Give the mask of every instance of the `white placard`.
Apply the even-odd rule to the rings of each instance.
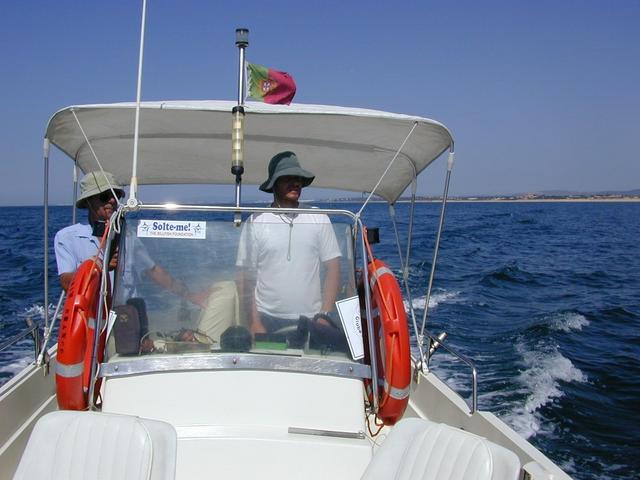
[[[357,360],[364,357],[363,330],[359,299],[358,295],[345,299],[336,302],[336,306],[346,335],[350,350],[353,359]]]
[[[114,324],[117,317],[117,314],[112,310],[109,311],[107,326],[107,338],[109,337]]]
[[[138,224],[137,235],[140,238],[169,238],[192,239],[206,239],[206,222],[198,221],[180,221],[158,220],[140,220]]]

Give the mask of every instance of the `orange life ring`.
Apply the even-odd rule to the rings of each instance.
[[[99,292],[102,270],[100,262],[90,259],[82,263],[76,272],[68,290],[61,321],[59,333],[57,357],[56,378],[57,399],[59,408],[67,410],[85,410],[88,405],[91,365],[95,328],[95,320],[99,297]],[[104,328],[99,338],[98,353],[98,362],[102,361],[103,357],[106,332]],[[96,381],[94,390],[96,399],[100,388],[100,381]],[[106,318],[107,304],[103,310],[103,318]]]
[[[379,378],[378,383],[378,396],[379,408],[377,414],[378,418],[386,425],[393,425],[401,418],[408,404],[411,381],[411,358],[409,332],[408,324],[400,287],[393,273],[385,263],[377,259],[373,259],[368,266],[368,271],[372,297],[372,306],[374,318],[374,335],[376,347],[377,369]],[[372,383],[368,380],[365,384],[369,402],[373,401]]]

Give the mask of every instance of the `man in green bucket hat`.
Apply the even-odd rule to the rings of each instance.
[[[301,317],[315,319],[324,324],[329,323],[319,317],[325,317],[333,310],[340,280],[340,251],[333,228],[328,216],[324,214],[286,212],[280,213],[268,213],[252,214],[246,221],[241,234],[236,264],[240,269],[243,278],[241,294],[249,319],[252,334],[271,332],[295,325]],[[299,208],[302,189],[312,183],[315,177],[312,173],[302,168],[296,154],[290,150],[276,154],[269,162],[267,180],[260,185],[260,190],[274,195],[271,207],[291,210]],[[324,269],[324,281],[321,286],[321,269]]]
[[[283,179],[280,183],[281,188],[289,184],[293,185],[292,190],[297,191],[299,199],[301,188],[309,186],[314,181],[315,177],[312,173],[302,168],[295,153],[289,151],[285,151],[277,154],[270,160],[268,168],[268,179],[260,185],[259,189],[267,193],[274,193],[274,202],[279,207],[286,207],[276,202],[283,201],[289,204],[287,207],[298,208],[298,203],[297,199],[287,198],[286,192],[274,192],[274,188],[278,180]]]

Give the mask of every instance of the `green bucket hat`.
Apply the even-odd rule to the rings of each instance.
[[[83,176],[80,182],[80,194],[76,202],[76,208],[87,208],[87,204],[86,200],[91,197],[113,189],[118,196],[120,197],[124,196],[124,190],[115,180],[115,179],[111,173],[100,171],[93,172],[90,172]]]
[[[278,178],[285,176],[297,176],[303,178],[302,186],[305,187],[311,184],[316,176],[302,168],[295,153],[290,151],[286,151],[277,154],[270,160],[268,170],[269,177],[265,182],[260,185],[259,190],[272,194],[273,188]]]

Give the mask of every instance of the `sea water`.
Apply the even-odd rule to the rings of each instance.
[[[636,479],[640,468],[640,335],[640,203],[451,203],[448,208],[433,291],[429,301],[428,331],[449,333],[448,344],[475,362],[479,372],[479,408],[491,411],[577,479],[608,478]],[[43,209],[35,207],[0,208],[0,342],[23,330],[25,316],[43,321]],[[412,293],[411,304],[421,322],[440,206],[420,203],[416,208],[409,277]],[[373,248],[399,274],[393,228],[385,205],[371,204],[363,216],[366,225],[380,228],[381,242]],[[433,371],[468,400],[471,393],[469,369],[441,349],[432,358]],[[32,342],[26,339],[0,356],[0,384],[32,361]],[[70,222],[71,209],[67,207],[50,208],[50,245],[57,230]],[[49,312],[59,294],[52,248],[49,254],[50,285]],[[397,205],[398,226],[403,239],[408,228],[406,204]],[[354,209],[350,204],[334,204],[330,207]]]

